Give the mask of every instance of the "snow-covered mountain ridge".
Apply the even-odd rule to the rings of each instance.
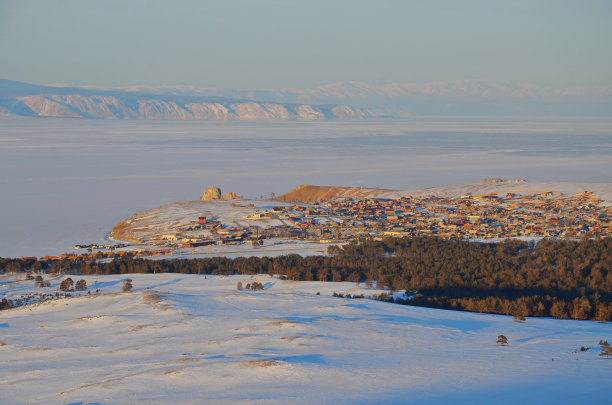
[[[115,119],[194,120],[314,120],[337,119],[361,119],[371,117],[371,113],[365,110],[344,105],[313,105],[301,103],[285,103],[258,101],[248,99],[211,96],[173,95],[152,94],[114,90],[87,89],[68,87],[40,86],[0,79],[0,116],[53,117]]]
[[[331,104],[346,104],[356,107],[369,109],[379,113],[396,117],[421,115],[432,116],[464,115],[473,116],[502,116],[515,115],[522,116],[553,115],[576,116],[609,116],[612,109],[612,85],[597,87],[578,87],[556,88],[526,83],[500,82],[482,79],[471,79],[467,80],[442,80],[425,83],[391,83],[378,85],[353,81],[340,82],[303,89],[295,88],[274,89],[270,88],[251,90],[226,90],[211,88],[199,88],[195,86],[134,86],[122,88],[127,91],[148,92],[153,94],[232,97],[265,100],[282,103]]]
[[[501,116],[524,117],[610,117],[612,109],[612,86],[555,88],[525,83],[499,82],[479,79],[461,80],[444,80],[425,83],[395,83],[375,85],[353,81],[340,82],[303,89],[295,88],[225,89],[191,86],[133,86],[114,88],[89,86],[77,88],[64,84],[36,85],[0,79],[0,116],[31,116],[82,117],[112,119],[222,120],[293,120],[356,119],[376,117],[457,116],[497,117]]]

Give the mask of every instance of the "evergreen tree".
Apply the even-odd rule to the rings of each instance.
[[[601,347],[601,354],[600,352],[599,356],[606,356],[607,360],[612,354],[612,347],[609,343],[608,345],[606,340],[606,344],[602,344]]]
[[[75,290],[78,291],[83,291],[87,289],[86,281],[83,279],[79,280],[78,280],[75,285]]]
[[[508,345],[508,340],[506,336],[504,335],[498,335],[497,344],[502,346],[504,345]]]

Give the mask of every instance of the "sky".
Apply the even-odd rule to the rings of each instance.
[[[65,83],[77,86],[184,85],[225,89],[308,88],[343,81],[355,81],[373,84],[402,83],[422,83],[439,80],[484,79],[556,87],[598,87],[612,84],[612,0],[410,0],[185,0],[179,1],[125,0],[0,0],[0,77],[39,84]]]

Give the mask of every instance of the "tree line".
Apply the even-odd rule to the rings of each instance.
[[[0,259],[0,271],[32,270],[56,272],[60,270],[77,274],[113,274],[166,272],[176,273],[228,275],[233,274],[278,274],[294,280],[343,281],[375,283],[382,289],[399,290],[404,289],[410,292],[410,298],[393,298],[388,294],[380,294],[381,299],[407,305],[523,316],[531,316],[612,321],[612,238],[575,241],[544,239],[537,243],[509,240],[499,243],[480,243],[431,237],[387,238],[381,241],[369,239],[353,242],[342,247],[330,246],[328,256],[301,256],[294,254],[275,257],[246,257],[231,259],[223,257],[195,259],[152,260],[136,258],[118,258],[111,261],[48,262],[32,259],[23,263],[15,259]]]

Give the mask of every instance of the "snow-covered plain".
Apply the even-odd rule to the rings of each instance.
[[[511,404],[610,403],[611,361],[599,356],[598,340],[612,338],[611,324],[581,321],[528,318],[525,323],[514,322],[512,317],[408,307],[365,299],[332,298],[332,292],[373,294],[379,292],[354,283],[288,282],[267,276],[215,276],[171,274],[137,275],[83,276],[92,292],[99,288],[100,293],[50,301],[0,312],[0,403],[5,404],[42,403],[237,403],[482,403]],[[1,296],[14,298],[37,291],[33,281],[23,281],[24,275],[0,276]],[[238,291],[235,284],[256,281],[265,285],[263,292]],[[132,278],[135,291],[121,293],[122,279]],[[499,333],[508,337],[509,345],[504,347],[495,344]],[[52,279],[50,290],[56,290],[63,276]],[[590,351],[573,353],[582,346],[591,346]]]
[[[211,183],[250,198],[284,193],[301,184],[378,187],[401,190],[476,182],[493,177],[539,181],[610,182],[612,170],[612,126],[608,119],[566,119],[523,121],[506,118],[480,120],[463,118],[443,120],[292,122],[134,122],[76,119],[3,119],[0,123],[0,256],[7,257],[54,255],[71,250],[74,244],[100,243],[117,223],[137,212],[177,201],[196,200]]]

